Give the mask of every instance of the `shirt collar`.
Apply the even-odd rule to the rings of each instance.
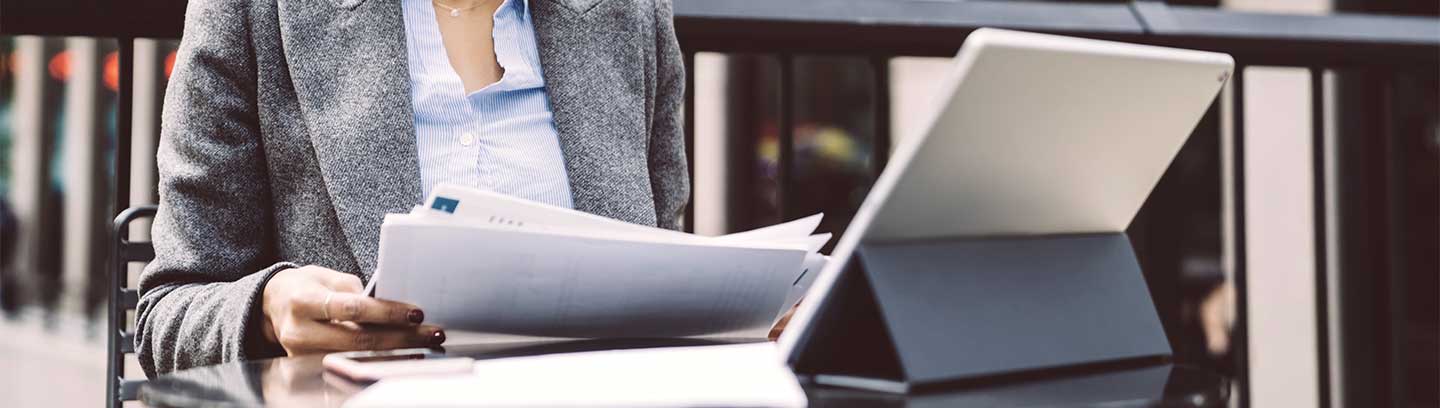
[[[522,17],[527,17],[530,6],[530,0],[506,0],[516,7],[519,7],[519,12]]]

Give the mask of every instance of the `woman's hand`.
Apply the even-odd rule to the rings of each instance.
[[[778,320],[768,333],[767,338],[771,341],[777,341],[787,326],[799,306],[798,301],[782,318]]]
[[[424,313],[414,305],[372,298],[362,294],[361,281],[356,276],[316,266],[308,266],[277,272],[263,288],[262,307],[265,317],[264,332],[268,340],[280,344],[290,356],[321,352],[440,346],[445,340],[445,334],[439,327],[419,324],[424,321]]]

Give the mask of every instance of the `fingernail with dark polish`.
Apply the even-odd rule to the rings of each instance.
[[[424,319],[424,314],[422,310],[416,309],[412,309],[407,316],[410,323],[417,324],[422,323]]]
[[[437,346],[442,344],[446,341],[446,336],[443,330],[438,330],[433,332],[431,336],[431,344]]]

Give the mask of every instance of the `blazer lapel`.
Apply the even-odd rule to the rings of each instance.
[[[408,71],[406,39],[401,6],[397,0],[294,0],[279,3],[282,41],[291,77],[334,210],[363,274],[372,274],[376,264],[380,226],[386,213],[405,212],[422,199]]]
[[[547,93],[565,161],[575,208],[582,211],[641,224],[655,224],[655,212],[632,204],[652,200],[645,157],[649,129],[645,107],[646,61],[637,44],[637,34],[633,28],[607,20],[595,21],[609,14],[624,14],[630,2],[615,0],[531,0],[530,4]]]

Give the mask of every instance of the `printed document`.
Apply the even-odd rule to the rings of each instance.
[[[350,408],[407,406],[613,407],[803,407],[807,405],[806,397],[794,374],[783,364],[773,342],[749,344],[603,351],[476,361],[471,375],[398,378],[383,380],[353,396],[344,406]]]
[[[450,329],[531,336],[579,338],[725,336],[759,337],[802,296],[826,258],[817,252],[830,238],[829,234],[811,235],[820,222],[819,215],[752,231],[718,237],[707,237],[624,222],[475,189],[442,184],[412,213],[388,215],[382,227],[379,266],[371,282],[376,297],[416,304],[426,311],[427,321]]]

